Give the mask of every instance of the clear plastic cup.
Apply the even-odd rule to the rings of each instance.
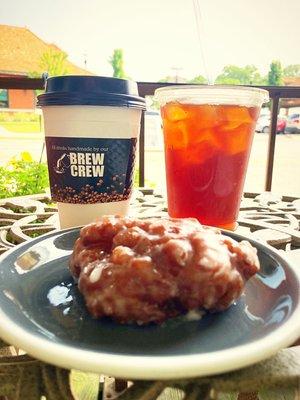
[[[247,168],[256,123],[262,104],[269,100],[268,91],[255,88],[227,86],[187,86],[183,85],[164,87],[156,90],[155,95],[160,104],[163,124],[168,202],[168,211],[171,217],[196,217],[202,224],[220,227],[226,229],[235,229]]]
[[[53,200],[57,202],[60,224],[62,228],[84,225],[91,222],[101,215],[110,214],[126,215],[128,211],[132,188],[137,142],[139,134],[141,113],[145,106],[145,100],[137,96],[137,85],[133,82],[114,78],[71,76],[49,78],[47,82],[46,93],[39,96],[38,103],[42,108],[44,119],[46,145],[51,194]]]

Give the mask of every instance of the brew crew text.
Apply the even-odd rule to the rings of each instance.
[[[70,165],[71,175],[75,177],[103,177],[104,173],[104,153],[73,153],[69,153],[70,159]]]

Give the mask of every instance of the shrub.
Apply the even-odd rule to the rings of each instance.
[[[0,167],[0,198],[12,197],[26,195],[41,193],[45,192],[45,188],[49,187],[47,164],[40,164],[32,159],[31,155],[24,151],[19,158],[13,157],[6,166]]]

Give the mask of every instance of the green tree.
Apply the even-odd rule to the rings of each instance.
[[[283,76],[286,77],[300,77],[300,64],[291,64],[293,65],[288,65],[288,66],[284,68],[283,72]]]
[[[57,76],[66,75],[69,73],[67,63],[67,53],[55,49],[51,49],[43,54],[40,59],[39,64],[39,71],[32,71],[28,76],[35,77],[40,77],[42,72],[47,72],[49,76]]]
[[[283,73],[281,64],[279,60],[274,60],[270,65],[270,69],[268,73],[268,84],[271,85],[275,86],[279,86],[283,84],[283,79],[282,81],[283,75]]]
[[[215,83],[220,84],[244,85],[262,85],[266,83],[266,79],[260,75],[258,69],[253,65],[246,65],[245,67],[241,67],[234,65],[228,65],[223,68],[222,73],[217,77]]]
[[[207,84],[208,82],[206,78],[201,75],[199,75],[193,78],[193,79],[189,81],[189,83],[202,84]]]
[[[112,56],[110,57],[109,62],[111,65],[113,69],[113,77],[120,78],[126,78],[126,73],[125,75],[124,67],[123,50],[121,49],[115,49]]]

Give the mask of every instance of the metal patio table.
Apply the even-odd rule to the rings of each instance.
[[[280,351],[270,359],[240,370],[215,376],[173,381],[140,381],[130,382],[78,371],[70,371],[47,364],[31,357],[20,350],[6,344],[0,340],[0,400],[9,399],[16,399],[34,400],[43,397],[50,400],[79,399],[91,400],[95,399],[112,400],[117,398],[121,400],[158,400],[234,399],[245,400],[268,399],[300,399],[300,342],[289,348]],[[267,243],[298,263],[300,269],[300,198],[276,195],[267,193],[245,193],[241,204],[237,232]],[[0,200],[0,254],[21,243],[59,228],[57,211],[49,196],[42,194]],[[132,201],[131,214],[145,217],[150,216],[167,216],[165,196],[150,189],[141,188],[136,190]]]

